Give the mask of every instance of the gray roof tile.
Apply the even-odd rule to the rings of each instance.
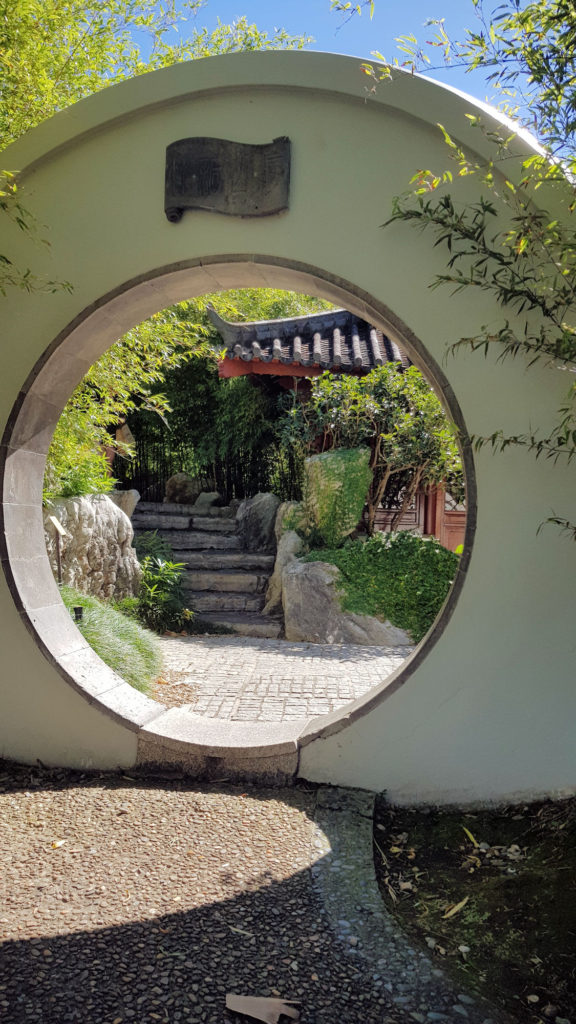
[[[400,362],[405,368],[411,364],[408,355],[380,330],[345,310],[334,310],[293,318],[245,323],[230,323],[224,319],[210,306],[207,313],[224,341],[227,359],[249,361],[260,360],[266,363],[276,361],[285,365],[317,366],[335,371],[364,373],[386,362]]]

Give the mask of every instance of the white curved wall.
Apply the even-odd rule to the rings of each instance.
[[[96,683],[90,654],[63,613],[57,639],[50,624],[59,602],[40,543],[38,473],[52,420],[92,359],[127,328],[168,303],[220,287],[277,283],[325,294],[361,312],[367,295],[370,315],[395,314],[404,344],[414,335],[440,366],[448,343],[503,318],[488,296],[428,289],[435,272],[444,270],[443,254],[425,237],[400,224],[382,230],[392,200],[419,167],[444,168],[448,159],[435,123],[441,122],[467,146],[488,146],[464,118],[473,101],[426,81],[401,74],[368,98],[356,60],[320,54],[275,52],[216,57],[144,76],[76,105],[28,135],[5,155],[6,166],[23,171],[26,204],[49,231],[50,249],[40,248],[11,225],[6,228],[17,262],[49,277],[72,282],[73,291],[47,295],[12,292],[2,302],[3,333],[0,420],[5,425],[22,388],[27,411],[5,435],[5,567],[8,580],[19,579],[16,603],[3,579],[0,592],[1,753],[22,760],[107,767],[135,763],[139,730],[155,717],[149,702],[104,673]],[[536,537],[537,525],[553,511],[566,513],[573,504],[574,488],[569,473],[519,451],[495,457],[484,451],[476,457],[478,523],[467,579],[444,632],[402,684],[343,727],[315,723],[301,736],[290,735],[288,745],[301,746],[299,774],[310,779],[387,790],[392,799],[449,801],[559,792],[574,786],[576,756],[572,735],[575,716],[573,601],[575,546],[549,527]],[[259,144],[287,134],[292,141],[291,206],[286,214],[252,221],[190,211],[177,226],[166,221],[163,209],[165,145],[182,137],[206,135]],[[563,374],[462,354],[444,367],[470,433],[526,430],[530,422],[551,423],[568,385]],[[32,619],[70,680],[41,652],[25,623]],[[40,356],[58,339],[62,346],[33,384],[30,376]],[[452,187],[462,199],[477,199],[477,182],[467,177]],[[316,277],[278,272],[280,266],[319,268]]]

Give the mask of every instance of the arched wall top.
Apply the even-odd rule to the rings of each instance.
[[[513,148],[521,156],[540,150],[537,141],[494,108],[458,90],[423,76],[397,69],[373,91],[368,89],[360,68],[360,58],[310,51],[251,51],[194,60],[142,75],[101,91],[69,107],[40,125],[6,150],[5,163],[25,174],[39,162],[90,135],[140,114],[212,93],[246,89],[310,91],[378,107],[387,107],[406,117],[416,118],[436,127],[440,109],[444,128],[465,145],[485,158],[494,158],[494,147],[486,135],[473,128],[466,116],[471,110],[482,114],[484,121],[518,133]]]

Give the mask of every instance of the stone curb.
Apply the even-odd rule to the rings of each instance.
[[[348,955],[368,960],[376,986],[381,987],[394,1004],[406,1012],[407,1020],[422,1024],[465,1024],[514,1024],[514,1019],[476,994],[460,991],[441,968],[424,952],[412,947],[407,937],[385,907],[377,885],[372,854],[372,834],[375,794],[371,792],[339,788],[318,788],[313,845],[312,879],[334,932],[347,949]]]

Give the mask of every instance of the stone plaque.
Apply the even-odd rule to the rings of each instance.
[[[169,145],[166,152],[165,213],[170,222],[179,222],[185,209],[199,209],[240,217],[260,217],[278,213],[288,209],[290,168],[290,140],[285,137],[276,138],[272,143],[260,145],[244,144],[222,139],[199,137],[179,140]]]

